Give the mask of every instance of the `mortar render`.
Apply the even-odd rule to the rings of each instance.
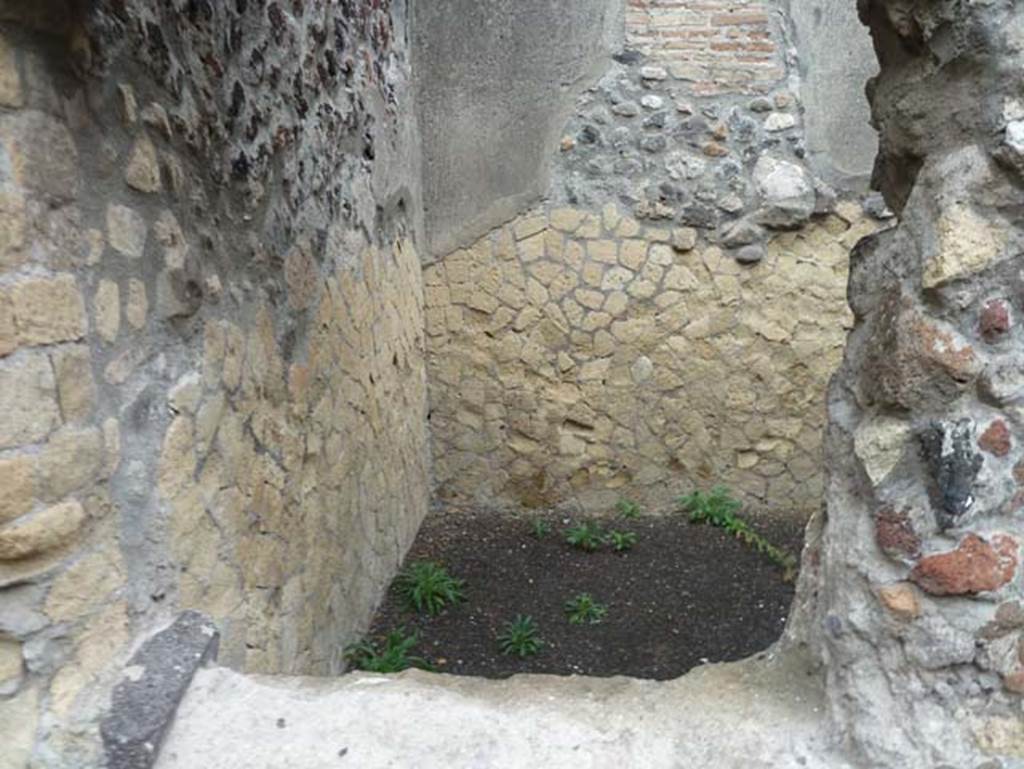
[[[868,87],[882,146],[875,177],[899,217],[899,226],[864,240],[852,255],[849,295],[855,319],[843,363],[829,390],[827,509],[812,532],[794,624],[819,652],[826,666],[829,708],[835,734],[857,765],[867,767],[1006,769],[1024,766],[1024,636],[1024,610],[1019,573],[1024,445],[1022,441],[1021,314],[1022,309],[1021,152],[1024,7],[1012,2],[914,4],[866,0],[859,4],[862,20],[870,25],[882,72]]]
[[[359,2],[336,4],[95,2],[86,14],[58,1],[0,5],[0,525],[0,767],[99,767],[97,722],[135,640],[186,608],[205,612],[221,630],[220,662],[243,671],[328,674],[342,670],[341,649],[360,635],[426,512],[428,461],[421,269],[415,245],[419,228],[418,153],[412,106],[404,3]]]
[[[891,215],[879,199],[848,190],[837,195],[808,162],[801,72],[816,67],[816,48],[797,60],[787,42],[788,19],[760,1],[737,7],[721,2],[689,10],[635,2],[626,18],[629,47],[617,53],[600,80],[581,95],[552,152],[555,172],[544,203],[424,268],[435,494],[440,505],[513,512],[541,508],[588,515],[613,513],[618,500],[628,498],[651,512],[672,512],[682,494],[724,483],[744,502],[749,514],[806,521],[822,505],[825,393],[853,319],[846,302],[848,254],[860,238],[888,224]],[[711,42],[687,38],[686,49],[673,46],[695,30],[712,35]]]
[[[795,45],[800,52],[802,84],[800,91],[805,107],[806,141],[809,160],[819,175],[834,186],[854,189],[867,186],[877,148],[877,135],[870,123],[870,112],[864,93],[865,83],[879,71],[869,38],[859,20],[855,4],[844,0],[789,0],[784,4],[792,22]]]
[[[412,0],[412,48],[418,122],[422,136],[422,182],[429,257],[441,256],[469,243],[533,205],[547,189],[551,172],[550,147],[554,144],[580,90],[600,75],[607,55],[621,43],[623,0],[446,0]]]

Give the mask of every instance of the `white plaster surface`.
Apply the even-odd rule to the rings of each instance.
[[[819,680],[797,655],[766,655],[764,659],[702,667],[672,682],[523,675],[499,681],[411,672],[392,677],[359,673],[333,679],[249,677],[219,667],[200,671],[183,703],[157,763],[157,769],[328,769],[394,767],[424,769],[566,767],[668,769],[849,769],[849,764],[828,755]]]

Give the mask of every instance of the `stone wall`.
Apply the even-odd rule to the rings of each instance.
[[[414,244],[419,204],[402,4],[354,1],[341,4],[97,2],[87,14],[78,3],[5,2],[0,11],[0,539],[0,767],[20,766],[31,752],[35,766],[97,766],[96,715],[104,706],[110,676],[138,637],[184,608],[211,615],[222,632],[220,660],[231,666],[260,672],[327,673],[341,669],[341,648],[359,634],[425,514],[428,483],[421,271]]]
[[[850,302],[856,318],[844,361],[829,393],[827,510],[813,529],[799,594],[812,608],[806,633],[822,656],[837,743],[848,749],[856,766],[870,767],[1005,769],[1024,765],[1024,602],[1020,574],[1024,472],[1022,347],[1022,283],[1024,131],[1024,6],[1011,2],[965,3],[864,0],[859,7],[873,34],[882,72],[869,88],[882,146],[876,178],[899,217],[899,226],[862,242],[851,259]]]
[[[697,12],[655,2],[631,5],[628,29],[635,43],[639,17],[660,25],[663,37],[650,39],[651,57],[631,48],[618,53],[599,83],[581,96],[560,137],[553,183],[545,205],[428,267],[425,274],[436,490],[442,502],[513,509],[551,506],[600,514],[625,496],[664,512],[681,492],[724,482],[738,492],[753,512],[805,519],[821,504],[826,383],[838,364],[851,316],[845,302],[848,254],[855,243],[889,215],[880,199],[838,194],[814,175],[806,162],[804,115],[793,77],[735,87],[730,75],[717,79],[713,90],[654,46],[664,44],[669,17],[684,27]],[[766,10],[724,16],[712,29],[769,28]],[[705,27],[726,10],[700,10]]]

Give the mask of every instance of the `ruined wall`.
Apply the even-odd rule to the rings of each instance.
[[[860,237],[880,227],[888,213],[879,199],[841,198],[808,167],[797,61],[786,48],[785,19],[772,5],[632,3],[627,10],[627,39],[637,46],[617,53],[600,81],[580,97],[556,147],[555,176],[544,205],[427,268],[425,278],[436,493],[446,503],[513,509],[554,506],[600,514],[624,496],[664,512],[683,491],[725,482],[759,513],[805,518],[821,504],[824,394],[852,319],[845,301],[847,254]]]
[[[877,180],[900,217],[899,226],[862,242],[851,259],[850,299],[856,318],[844,362],[829,394],[828,502],[822,539],[806,554],[801,597],[816,609],[807,626],[824,659],[836,738],[862,767],[998,769],[1024,765],[1024,611],[1019,575],[1024,445],[1022,441],[1022,222],[1024,7],[1015,2],[915,3],[864,0],[859,7],[873,34],[882,72],[869,90],[882,144]]]
[[[359,2],[240,2],[228,4],[199,2],[93,4],[5,2],[0,10],[0,536],[0,766],[19,766],[34,749],[36,766],[95,766],[95,714],[104,707],[108,671],[123,660],[133,638],[186,607],[209,613],[222,631],[220,662],[257,672],[326,673],[339,670],[341,649],[361,631],[424,515],[428,488],[421,273],[414,242],[419,204],[403,3]]]

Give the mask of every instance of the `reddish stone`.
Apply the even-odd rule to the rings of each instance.
[[[704,154],[710,157],[722,157],[729,154],[728,148],[717,142],[712,141],[707,143],[703,146],[702,150]]]
[[[995,535],[990,542],[975,534],[968,534],[954,550],[922,558],[910,574],[910,579],[927,592],[936,595],[967,595],[997,590],[1013,579],[1017,568],[1019,546],[1017,540],[1007,535]]]
[[[953,329],[940,321],[927,317],[910,298],[897,291],[892,293],[880,303],[875,313],[874,332],[865,350],[862,385],[867,396],[881,404],[897,405],[912,411],[935,408],[936,403],[955,399],[982,372],[982,364],[969,342]]]
[[[1004,457],[1009,453],[1012,446],[1011,434],[1007,425],[1002,419],[997,419],[991,423],[978,440],[978,444],[981,449],[997,457]]]
[[[911,321],[911,326],[917,348],[923,359],[937,365],[956,381],[967,382],[977,375],[980,367],[975,351],[968,343],[953,332],[945,330],[919,316]]]
[[[876,541],[881,550],[888,556],[898,559],[915,559],[920,555],[921,545],[921,538],[915,531],[906,509],[898,510],[889,504],[877,510],[875,514],[875,527]]]
[[[1018,669],[1012,673],[1008,674],[1003,677],[1004,688],[1011,693],[1020,694],[1024,694],[1024,670]]]
[[[1017,463],[1013,469],[1013,476],[1015,481],[1018,486],[1024,486],[1024,458]]]
[[[1001,300],[989,300],[982,310],[979,321],[980,332],[985,339],[990,342],[995,341],[1010,330],[1011,324],[1009,308],[1006,302]]]

